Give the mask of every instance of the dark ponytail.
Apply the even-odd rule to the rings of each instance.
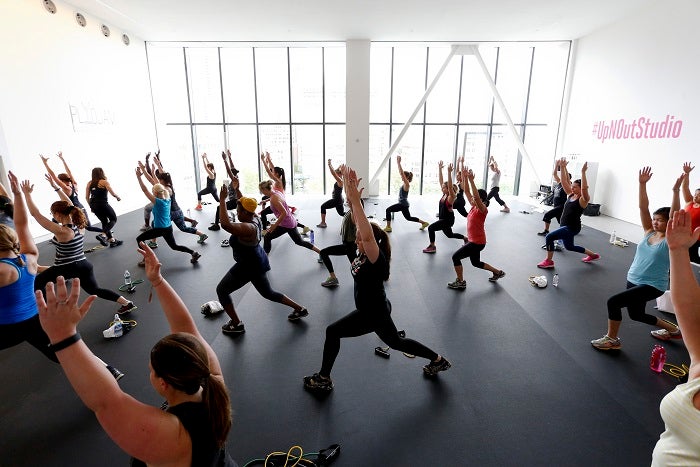
[[[384,256],[387,262],[387,267],[386,276],[383,278],[386,282],[389,278],[390,272],[391,248],[389,238],[387,234],[380,226],[375,223],[370,223],[372,228],[374,237],[380,250]]]
[[[57,213],[71,217],[71,223],[77,227],[77,228],[82,229],[87,226],[87,219],[82,210],[67,202],[63,200],[52,203],[51,208],[51,212]]]

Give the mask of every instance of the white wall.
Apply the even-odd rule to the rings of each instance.
[[[700,144],[700,105],[699,93],[700,63],[697,59],[697,45],[700,41],[697,19],[700,15],[700,3],[693,0],[669,0],[641,10],[635,15],[579,40],[575,57],[570,105],[562,154],[575,153],[580,158],[600,162],[594,202],[602,204],[602,213],[640,225],[637,207],[638,169],[647,165],[653,167],[654,175],[648,186],[651,210],[671,204],[671,185],[681,173],[683,161],[700,162],[696,152]],[[629,124],[642,118],[656,122],[664,122],[668,114],[673,121],[683,121],[678,137],[601,139],[593,127],[598,121],[609,122],[623,119]],[[691,190],[700,185],[697,168],[691,179]]]
[[[51,155],[50,162],[57,174],[64,170],[55,154],[61,149],[83,191],[93,167],[102,166],[115,190],[122,198],[121,203],[111,202],[118,214],[133,210],[145,203],[134,177],[135,161],[149,150],[155,148],[155,135],[144,44],[138,38],[130,36],[131,42],[127,47],[120,41],[123,32],[111,26],[112,34],[108,39],[100,33],[101,20],[85,15],[89,24],[82,29],[74,19],[76,10],[67,4],[54,0],[59,12],[51,14],[45,10],[41,1],[0,1],[0,64],[0,115],[6,143],[6,153],[2,154],[6,168],[15,172],[21,178],[29,178],[36,186],[34,198],[38,205],[47,208],[56,197],[43,177],[44,169],[37,154]],[[32,224],[32,232],[37,236],[47,233],[36,224]]]
[[[363,178],[365,190],[364,196],[372,194],[368,184],[371,174],[369,174],[369,128],[370,62],[370,40],[348,40],[346,44],[346,162],[357,172],[358,178]]]

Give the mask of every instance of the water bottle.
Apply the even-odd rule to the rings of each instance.
[[[555,273],[552,279],[552,284],[554,287],[558,287],[559,283],[559,277],[557,273]]]
[[[314,232],[312,229],[309,233],[309,239],[311,244],[313,245],[314,243],[315,238],[314,236]]]
[[[121,337],[123,334],[123,323],[121,319],[118,314],[115,314],[114,319],[114,336],[117,337]]]
[[[191,210],[189,209],[187,209],[187,217],[191,217]]]
[[[612,244],[616,241],[616,234],[615,230],[613,230],[610,235],[609,243]]]
[[[127,269],[124,274],[124,285],[128,288],[126,289],[131,289],[133,286],[130,273]]]
[[[654,371],[658,373],[662,373],[666,358],[666,352],[664,347],[658,344],[656,344],[652,350],[651,355],[650,364],[650,368]]]

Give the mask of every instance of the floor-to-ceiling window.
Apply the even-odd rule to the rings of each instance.
[[[221,152],[229,149],[234,163],[241,172],[241,186],[244,193],[256,194],[258,179],[266,177],[258,159],[261,152],[269,152],[275,164],[285,169],[288,191],[292,193],[323,193],[332,187],[332,179],[326,169],[327,158],[337,165],[345,161],[345,49],[343,43],[304,44],[289,46],[226,44],[214,46],[205,44],[180,45],[156,43],[147,45],[159,147],[166,169],[172,172],[177,183],[187,189],[194,189],[203,173],[200,158],[204,152],[215,165],[220,179],[226,177]]]
[[[490,155],[496,159],[502,172],[501,191],[506,194],[528,193],[540,179],[549,181],[551,161],[556,149],[559,121],[569,56],[570,42],[547,43],[481,44],[478,49],[530,158],[525,160],[501,110],[495,101],[488,81],[474,55],[454,56],[392,155],[390,162],[383,167],[378,176],[380,194],[395,194],[401,181],[395,163],[395,155],[401,155],[403,168],[414,173],[414,185],[423,193],[438,193],[438,163],[441,159],[447,164],[463,156],[467,165],[474,170],[480,185],[486,185],[489,176],[487,162]],[[372,43],[371,53],[370,150],[370,174],[374,174],[450,52],[450,44],[404,44]]]

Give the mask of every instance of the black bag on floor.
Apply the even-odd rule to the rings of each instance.
[[[584,210],[583,214],[587,216],[599,216],[600,214],[600,204],[589,203]]]

